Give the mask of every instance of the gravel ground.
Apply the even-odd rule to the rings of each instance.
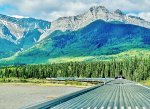
[[[27,106],[28,105],[32,104],[46,100],[51,99],[53,99],[57,97],[77,91],[83,89],[83,88],[70,87],[66,86],[57,87],[51,86],[42,86],[32,85],[28,85],[20,84],[22,85],[8,84],[1,84],[0,87],[0,109],[16,109]]]

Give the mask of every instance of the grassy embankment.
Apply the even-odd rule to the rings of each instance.
[[[143,81],[140,82],[140,83],[146,86],[150,86],[150,79]]]
[[[16,78],[0,78],[0,84],[13,84],[18,85],[25,84],[32,85],[47,86],[65,86],[80,87],[88,87],[93,85],[93,84],[85,82],[71,81],[49,81],[45,79],[35,79],[29,78],[31,79]]]

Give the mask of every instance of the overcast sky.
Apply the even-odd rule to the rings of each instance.
[[[119,9],[126,13],[127,14],[132,14],[140,17],[150,21],[150,0],[0,0],[0,14],[3,14],[18,17],[31,17],[35,18],[44,19],[50,21],[57,19],[58,17],[65,16],[71,16],[79,14],[84,12],[87,10],[92,6],[99,5],[105,6],[107,8],[112,11],[118,9]]]

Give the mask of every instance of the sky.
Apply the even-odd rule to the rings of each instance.
[[[0,0],[0,14],[8,15],[11,16],[19,18],[25,17],[29,17],[47,20],[50,21],[56,20],[57,18],[67,16],[72,16],[80,14],[88,10],[90,7],[95,6],[104,6],[110,10],[113,11],[117,9],[119,9],[123,11],[124,13],[137,16],[145,19],[149,21],[150,21],[150,0]]]

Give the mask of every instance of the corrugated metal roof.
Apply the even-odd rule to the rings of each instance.
[[[71,94],[67,96],[65,100],[61,100],[64,98],[59,98],[46,103],[45,105],[43,104],[36,106],[36,108],[44,109],[48,108],[49,109],[150,109],[150,90],[149,88],[133,82],[126,80],[121,79],[117,79],[107,83],[104,85],[91,88],[91,90],[89,90],[83,93],[78,94],[79,92],[75,93],[78,95],[76,96],[72,96],[71,98]],[[33,105],[32,109],[35,108]],[[70,95],[70,99],[69,97]],[[67,98],[68,96],[68,100]]]

